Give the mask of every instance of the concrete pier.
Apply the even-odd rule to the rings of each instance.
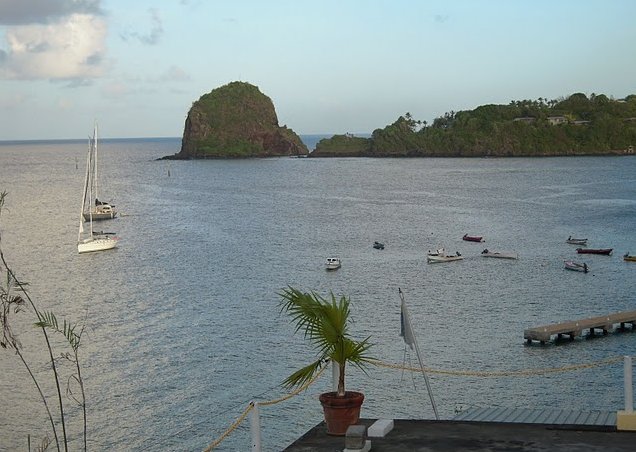
[[[631,324],[632,330],[636,321],[636,310],[633,311],[627,311],[601,316],[582,319],[574,321],[569,321],[536,327],[524,330],[524,338],[530,345],[534,340],[543,344],[554,338],[559,339],[565,336],[572,340],[576,337],[582,335],[584,331],[588,330],[590,335],[595,335],[597,329],[605,335],[613,331],[618,324],[620,330],[624,330],[627,324]]]

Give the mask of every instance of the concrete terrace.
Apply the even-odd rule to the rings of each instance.
[[[576,451],[584,452],[597,451],[612,452],[636,450],[636,431],[617,431],[615,425],[553,424],[447,420],[394,420],[394,428],[383,437],[368,438],[371,443],[371,451],[384,452],[424,451],[428,452],[443,451],[514,451],[518,452],[559,451]],[[321,422],[284,450],[288,452],[302,452],[343,451],[345,447],[345,437],[327,436],[325,422]],[[376,421],[371,419],[361,419],[359,423],[368,427]]]

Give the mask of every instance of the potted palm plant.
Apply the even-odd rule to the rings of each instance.
[[[359,392],[345,390],[345,376],[346,364],[350,363],[365,371],[364,366],[372,359],[367,353],[371,345],[368,337],[360,342],[351,338],[349,333],[350,317],[350,299],[343,295],[338,301],[332,292],[328,300],[315,293],[305,293],[289,286],[280,293],[281,299],[281,311],[289,315],[296,326],[296,332],[303,330],[304,335],[316,348],[318,353],[315,361],[291,374],[283,383],[284,387],[291,388],[303,385],[311,380],[323,366],[332,361],[339,365],[338,391],[320,394],[328,435],[344,435],[348,427],[358,422],[361,406],[365,396]]]

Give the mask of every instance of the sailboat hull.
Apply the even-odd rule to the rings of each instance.
[[[100,251],[116,248],[117,244],[117,240],[113,238],[109,237],[100,237],[98,238],[89,238],[82,241],[78,243],[78,251],[80,254],[85,253]]]
[[[90,221],[91,217],[92,216],[92,221],[97,221],[111,219],[115,218],[117,214],[117,212],[113,210],[114,211],[108,212],[93,212],[92,215],[88,213],[83,214],[84,218],[86,221]]]

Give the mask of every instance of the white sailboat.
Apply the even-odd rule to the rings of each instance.
[[[117,238],[113,237],[111,233],[95,233],[93,230],[93,211],[91,205],[95,195],[93,192],[95,186],[93,180],[96,176],[96,167],[95,163],[97,144],[97,124],[95,124],[93,139],[89,139],[89,145],[81,209],[78,236],[78,252],[83,253],[114,249],[117,245]],[[86,230],[84,222],[88,223]],[[88,218],[84,215],[88,213]]]
[[[90,161],[91,171],[92,176],[90,182],[90,190],[92,194],[90,200],[92,201],[85,204],[83,212],[84,219],[88,222],[91,216],[93,221],[97,221],[101,220],[112,219],[116,217],[117,213],[114,206],[107,202],[100,201],[98,198],[98,187],[99,183],[98,172],[98,153],[97,130],[97,123],[94,124],[94,133],[92,141],[92,157]],[[94,205],[92,202],[94,198]]]

